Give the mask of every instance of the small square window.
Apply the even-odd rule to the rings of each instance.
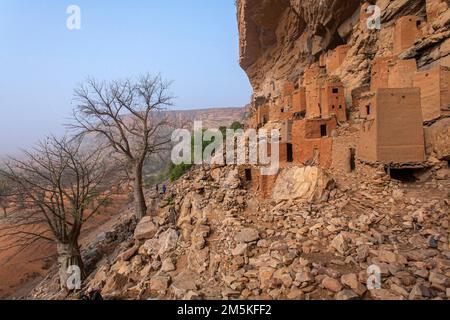
[[[339,93],[339,89],[337,88],[333,88],[332,91],[333,94],[335,94]]]

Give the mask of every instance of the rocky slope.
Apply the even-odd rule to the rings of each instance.
[[[233,167],[214,168],[198,167],[169,187],[169,194],[162,198],[149,194],[148,199],[153,201],[152,215],[139,223],[133,235],[129,233],[131,223],[127,219],[92,243],[92,250],[85,250],[86,260],[96,262],[93,271],[82,290],[100,289],[106,299],[282,299],[446,299],[450,296],[449,203],[449,169],[443,168],[434,171],[427,181],[419,184],[406,184],[393,181],[380,170],[377,183],[350,183],[348,187],[342,188],[332,183],[320,184],[313,190],[316,197],[307,198],[296,197],[290,200],[260,200],[245,188]],[[66,298],[56,290],[58,281],[55,273],[33,291],[32,298]],[[381,288],[367,291],[368,267],[375,264],[381,269]],[[113,246],[111,251],[102,249]]]

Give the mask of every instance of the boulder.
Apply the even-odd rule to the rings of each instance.
[[[282,170],[278,176],[273,189],[272,196],[273,200],[278,203],[284,201],[294,200],[296,201],[311,202],[316,201],[321,199],[324,193],[333,189],[335,185],[333,180],[321,169],[317,167],[311,167],[293,167]]]
[[[164,272],[170,272],[176,270],[176,267],[170,258],[167,258],[162,261],[161,271]]]
[[[176,230],[172,229],[169,229],[159,236],[159,241],[160,247],[159,252],[158,252],[160,256],[162,256],[176,248],[178,240],[178,234]]]
[[[239,256],[244,255],[247,250],[248,246],[246,243],[239,243],[231,252],[233,256]]]
[[[336,295],[336,300],[355,300],[359,298],[357,294],[351,290],[346,289],[341,291]]]
[[[327,276],[322,280],[322,286],[326,289],[333,292],[337,293],[341,291],[343,289],[341,283],[337,280]]]
[[[235,236],[235,241],[237,241],[239,243],[250,243],[259,240],[259,233],[257,230],[250,228],[245,228],[238,232]]]
[[[341,280],[342,284],[343,284],[351,289],[355,292],[360,296],[362,296],[366,291],[366,287],[361,284],[358,279],[358,276],[355,274],[346,274],[341,277]]]
[[[270,267],[261,267],[259,271],[259,275],[260,285],[261,289],[265,289],[269,288],[272,277],[275,272],[275,269]]]
[[[146,216],[140,221],[136,227],[134,235],[135,239],[140,240],[146,240],[151,239],[155,236],[158,231],[158,227],[153,222],[152,217],[148,216]]]
[[[433,284],[434,284],[446,287],[450,286],[450,279],[446,276],[442,274],[435,272],[430,272],[429,277],[429,281]]]
[[[378,300],[404,300],[404,298],[402,296],[394,294],[388,290],[384,289],[373,289],[375,290],[371,290],[370,293],[373,299]]]
[[[169,286],[170,279],[169,277],[161,276],[154,276],[149,282],[149,287],[151,291],[154,291],[159,292],[167,290]]]
[[[341,233],[333,239],[331,243],[331,247],[333,248],[337,251],[343,256],[348,249],[348,246],[345,238],[343,234]]]

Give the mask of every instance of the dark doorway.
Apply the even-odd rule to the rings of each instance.
[[[356,149],[354,148],[350,148],[350,166],[351,172],[352,172],[356,170]]]
[[[367,105],[366,108],[366,114],[369,115],[371,114],[371,109],[370,105]]]
[[[293,162],[293,145],[288,143],[287,146],[287,162]]]
[[[403,182],[413,182],[417,181],[417,178],[415,177],[415,173],[419,170],[415,169],[398,169],[388,168],[386,172],[390,175],[391,179],[397,180]]]
[[[327,132],[327,125],[321,125],[320,129],[321,133],[321,137],[326,137],[328,135]]]
[[[253,181],[252,180],[252,174],[251,169],[245,169],[245,177],[247,182]]]

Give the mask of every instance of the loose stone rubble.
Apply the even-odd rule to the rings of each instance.
[[[169,193],[154,212],[138,224],[135,233],[122,242],[117,251],[100,259],[82,290],[100,289],[105,299],[333,299],[342,300],[365,299],[448,299],[450,283],[449,216],[449,181],[432,179],[419,185],[409,185],[386,179],[382,184],[367,182],[357,187],[334,188],[328,201],[288,201],[260,200],[246,190],[238,179],[231,188],[228,180],[231,167],[209,169],[200,167],[195,169],[168,188]],[[381,273],[381,287],[368,291],[368,266],[376,265]],[[35,290],[33,297],[38,299],[48,295],[49,280],[41,284],[41,291]],[[171,218],[171,211],[176,213],[175,222]]]

